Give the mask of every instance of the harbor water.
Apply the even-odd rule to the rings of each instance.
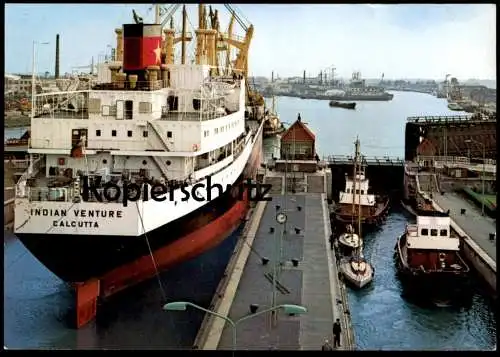
[[[185,300],[208,306],[230,256],[239,230],[221,245],[199,257],[161,274],[161,287],[156,278],[141,284],[114,298],[103,307],[97,321],[78,331],[69,328],[67,320],[73,297],[65,284],[47,270],[11,235],[5,238],[4,261],[4,341],[7,348],[88,348],[129,349],[190,348],[204,314],[189,308],[185,314],[170,314],[161,310],[165,295],[169,301]],[[349,291],[349,300],[357,347],[364,350],[377,349],[389,350],[396,349],[419,350],[426,349],[445,350],[490,350],[496,347],[496,314],[492,304],[479,287],[473,294],[470,305],[457,307],[420,306],[403,298],[392,261],[394,244],[411,217],[394,204],[386,223],[378,230],[365,237],[365,253],[376,269],[375,279],[370,287],[361,291]],[[355,137],[359,135],[362,153],[367,156],[383,156],[404,157],[404,127],[407,116],[428,115],[456,115],[461,113],[448,111],[446,101],[426,94],[406,92],[396,92],[391,102],[358,102],[355,111],[329,107],[328,101],[281,97],[276,100],[278,114],[284,122],[293,122],[299,113],[317,136],[318,155],[352,155]],[[264,141],[266,157],[277,156],[277,138]]]

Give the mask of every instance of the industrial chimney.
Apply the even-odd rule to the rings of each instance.
[[[59,39],[60,37],[58,33],[56,36],[56,46],[55,63],[55,79],[58,79],[59,77],[59,50],[60,52],[59,43]]]
[[[272,71],[271,82],[272,84],[274,81],[274,71]]]
[[[306,72],[304,69],[303,74],[303,82],[305,85],[306,81]]]

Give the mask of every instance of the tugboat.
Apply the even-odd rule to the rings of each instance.
[[[266,114],[264,120],[263,137],[266,138],[274,137],[282,133],[286,130],[283,124],[280,120],[276,112],[275,105],[275,98],[273,95],[272,100],[272,106],[271,110],[266,111]]]
[[[366,177],[363,165],[361,163],[354,178],[349,178],[346,173],[346,182],[344,191],[340,193],[339,201],[333,213],[336,222],[342,225],[350,224],[352,220],[353,211],[352,207],[353,203],[360,205],[359,213],[362,224],[368,227],[381,224],[387,213],[389,205],[389,198],[385,196],[370,194],[368,193],[369,187],[369,181]],[[358,138],[355,143],[356,155],[358,158],[359,152],[360,142]],[[355,180],[359,181],[359,186],[355,191],[354,184]],[[354,219],[357,219],[355,212]]]
[[[434,296],[453,291],[463,291],[469,281],[469,267],[459,253],[460,245],[459,237],[451,237],[450,220],[449,214],[437,211],[417,209],[417,223],[407,225],[406,231],[398,238],[395,248],[395,257],[398,274],[406,290],[413,289],[420,295],[430,293]]]
[[[370,263],[364,258],[362,251],[361,226],[361,206],[359,198],[357,202],[358,213],[357,218],[358,228],[357,241],[354,237],[352,226],[348,226],[347,235],[351,235],[350,245],[355,248],[352,256],[342,258],[340,261],[340,271],[344,278],[355,288],[362,288],[367,285],[373,280],[374,274],[374,270]],[[361,184],[358,170],[359,164],[359,140],[357,140],[355,161],[354,166],[354,175],[355,179],[353,188],[360,196],[360,191],[355,189]],[[354,217],[355,200],[353,196],[352,201],[353,214],[352,217]],[[348,245],[349,239],[344,242]]]
[[[348,225],[347,228],[346,233],[341,234],[338,239],[338,245],[339,251],[342,255],[347,256],[351,256],[355,251],[357,249],[361,247],[363,243],[361,238],[354,232],[352,225]]]
[[[344,103],[332,100],[332,101],[329,102],[329,106],[332,107],[338,107],[348,109],[355,109],[357,103],[353,102]]]

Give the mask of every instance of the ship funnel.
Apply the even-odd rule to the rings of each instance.
[[[55,79],[59,79],[59,68],[60,45],[60,36],[58,33],[56,36],[56,43],[55,62]]]
[[[149,66],[154,66],[156,67],[161,65],[161,55],[162,33],[161,25],[139,23],[141,24],[125,24],[123,27],[123,71],[129,74],[137,74],[139,78],[137,79],[141,82],[146,80],[146,72]]]

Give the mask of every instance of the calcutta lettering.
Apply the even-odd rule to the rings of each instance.
[[[123,212],[120,210],[99,210],[75,209],[71,210],[63,209],[31,209],[30,214],[32,216],[40,216],[58,218],[53,220],[53,227],[77,228],[99,228],[99,223],[94,219],[99,218],[123,218]]]

